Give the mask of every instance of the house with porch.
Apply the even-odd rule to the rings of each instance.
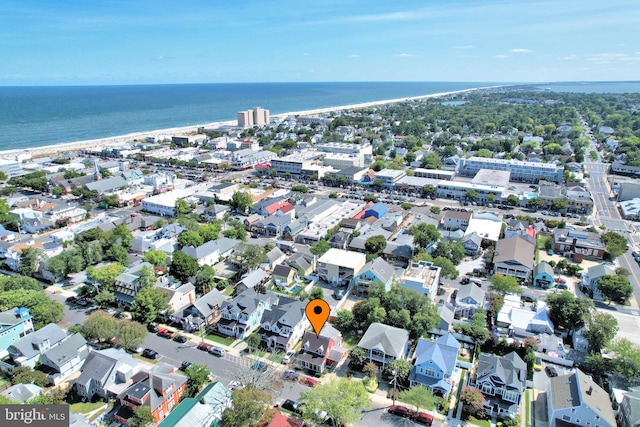
[[[406,359],[408,351],[409,333],[407,330],[390,326],[380,323],[374,322],[369,327],[357,345],[364,350],[367,359],[371,362],[381,364],[384,370],[387,364],[397,359]]]
[[[116,278],[114,296],[118,306],[123,307],[130,308],[137,294],[142,288],[142,286],[139,282],[141,271],[145,268],[153,270],[153,265],[147,262],[142,262],[142,263],[135,265],[127,270]]]
[[[607,275],[612,276],[616,274],[614,269],[607,265],[603,264],[599,264],[588,268],[589,269],[582,274],[582,286],[587,289],[592,293],[594,300],[598,300],[600,301],[604,299],[604,297],[601,291],[598,287],[599,279]]]
[[[215,288],[200,297],[196,299],[192,304],[184,309],[182,313],[182,323],[187,332],[200,330],[206,326],[212,327],[216,323],[220,316],[221,305],[229,299]]]
[[[8,347],[8,352],[15,366],[21,366],[33,368],[40,362],[42,354],[51,349],[61,344],[67,337],[67,333],[54,323],[50,323],[37,331],[25,336],[13,344]]]
[[[307,299],[301,301],[297,299],[281,296],[276,304],[272,305],[270,310],[266,310],[263,314],[261,322],[261,327],[258,334],[262,342],[272,351],[280,350],[286,353],[292,349],[295,344],[299,341],[310,324],[305,313],[306,304],[310,301]]]
[[[8,310],[0,312],[0,358],[3,358],[8,355],[8,348],[27,335],[33,333],[34,329],[32,319],[29,313],[29,309],[24,307],[20,308],[15,307]]]
[[[478,286],[470,284],[459,289],[457,297],[455,301],[455,311],[458,316],[462,317],[471,318],[477,309],[483,308],[485,303],[485,291]]]
[[[273,304],[277,304],[278,297],[274,292],[259,293],[252,289],[248,289],[236,296],[233,300],[223,303],[220,312],[221,316],[217,323],[217,329],[219,333],[231,337],[242,339],[246,338],[261,325],[262,316],[266,310],[270,310]]]
[[[279,264],[273,269],[272,278],[275,285],[281,288],[285,288],[293,284],[294,281],[297,274],[295,269],[287,265]]]
[[[381,286],[385,292],[389,291],[394,277],[394,267],[391,265],[381,257],[377,257],[363,266],[363,268],[354,276],[355,292],[359,295],[367,295],[370,287],[375,284]]]
[[[295,357],[295,362],[298,367],[313,372],[319,373],[323,372],[325,368],[341,361],[347,351],[343,346],[343,340],[340,332],[327,323],[321,330],[319,335],[311,331],[306,331],[302,339],[302,348],[300,353]]]
[[[549,289],[553,288],[554,282],[554,275],[553,268],[546,262],[539,262],[535,267],[533,271],[533,287],[540,287],[544,289]]]
[[[86,340],[81,334],[77,333],[69,336],[58,345],[41,354],[41,364],[40,368],[46,373],[50,384],[57,385],[64,381],[73,374],[79,371],[88,355],[89,351]]]
[[[526,284],[530,283],[534,266],[535,252],[536,249],[535,240],[527,236],[516,236],[499,240],[496,244],[494,259],[494,273],[514,277],[522,283]]]
[[[457,358],[460,348],[460,344],[451,333],[446,333],[435,340],[419,339],[414,353],[415,357],[412,364],[409,380],[412,387],[419,385],[427,387],[436,395],[446,398],[448,397],[452,387],[450,380],[456,365]]]

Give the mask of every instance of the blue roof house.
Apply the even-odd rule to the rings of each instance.
[[[387,208],[386,204],[379,202],[374,204],[367,208],[363,217],[364,218],[372,217],[372,216],[378,219],[382,218],[386,213],[387,212]]]
[[[380,257],[378,257],[364,265],[361,271],[354,277],[355,289],[359,295],[364,295],[368,293],[369,287],[375,284],[380,285],[384,287],[385,292],[389,292],[394,276],[394,267]]]
[[[426,340],[420,337],[415,352],[415,358],[409,378],[411,386],[421,385],[427,387],[435,394],[447,398],[452,388],[450,380],[456,365],[457,356],[460,348],[460,344],[451,334],[447,333],[434,341]]]
[[[28,334],[33,333],[34,329],[31,316],[28,309],[24,307],[20,308],[15,307],[6,311],[0,312],[0,358],[4,358],[8,353],[8,348],[19,341],[23,337]]]
[[[533,273],[533,287],[541,287],[545,289],[549,289],[553,288],[554,283],[553,270],[549,264],[545,262],[541,262],[535,266]]]

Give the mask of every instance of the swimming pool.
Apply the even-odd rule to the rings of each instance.
[[[289,289],[289,292],[293,293],[297,293],[301,288],[301,286],[299,285],[295,285]]]

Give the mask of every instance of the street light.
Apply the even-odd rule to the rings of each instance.
[[[397,373],[397,372],[394,368],[392,371],[393,379],[393,387],[392,398],[393,404],[395,407],[396,393]]]

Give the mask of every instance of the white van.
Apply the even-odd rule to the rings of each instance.
[[[209,351],[210,354],[220,357],[224,357],[225,353],[225,350],[219,347],[212,347]]]

